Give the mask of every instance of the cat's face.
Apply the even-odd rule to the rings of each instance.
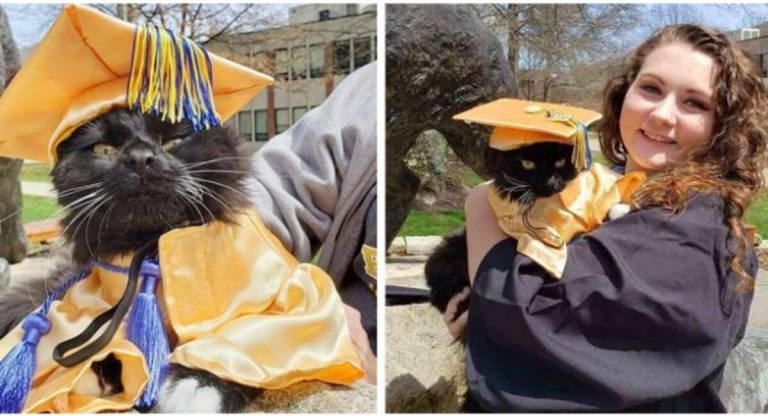
[[[573,179],[578,173],[571,161],[573,146],[549,142],[551,143],[538,143],[522,147],[514,150],[504,151],[488,148],[486,152],[486,159],[489,169],[494,175],[494,184],[508,198],[517,200],[527,193],[533,197],[547,197],[562,191],[569,181]]]
[[[188,123],[169,124],[156,117],[122,109],[114,109],[79,128],[59,146],[57,163],[52,172],[54,186],[58,193],[59,203],[69,209],[63,221],[67,238],[74,243],[75,260],[82,261],[91,258],[105,258],[135,250],[150,239],[175,228],[218,220],[227,220],[248,203],[239,184],[250,168],[248,159],[238,153],[238,138],[222,127],[193,133]]]

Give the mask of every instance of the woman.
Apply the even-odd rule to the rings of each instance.
[[[469,410],[506,411],[582,410],[619,411],[726,411],[718,393],[726,358],[744,335],[757,260],[739,224],[746,209],[763,187],[762,172],[766,164],[766,101],[761,81],[746,55],[722,32],[694,25],[667,26],[638,47],[621,75],[609,81],[604,93],[604,121],[600,127],[601,148],[608,160],[630,171],[645,171],[650,179],[634,194],[633,213],[604,225],[568,248],[569,259],[561,281],[548,280],[545,271],[523,255],[513,256],[516,242],[498,230],[482,184],[471,191],[466,203],[470,277],[473,281],[469,314],[447,324],[455,335],[463,333],[466,321],[468,383],[470,388]],[[469,295],[467,291],[453,298],[452,305]],[[449,306],[447,317],[456,309]]]

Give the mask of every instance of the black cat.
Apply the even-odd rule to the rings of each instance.
[[[230,221],[236,212],[249,206],[248,200],[240,190],[240,183],[250,172],[250,159],[238,153],[238,137],[221,126],[193,133],[190,123],[169,124],[156,117],[124,109],[113,109],[78,128],[58,148],[58,161],[51,172],[59,203],[68,210],[63,222],[65,236],[72,254],[48,277],[18,285],[0,297],[0,338],[41,304],[47,292],[81,269],[89,259],[107,260],[118,255],[133,252],[172,229],[215,221]],[[163,385],[158,405],[154,412],[200,411],[213,413],[241,411],[259,391],[220,379],[207,372],[172,365],[170,373]],[[93,366],[102,395],[121,393],[120,363],[111,356]]]
[[[530,204],[537,198],[550,196],[563,190],[569,181],[576,177],[578,172],[571,161],[573,146],[548,142],[528,145],[515,150],[501,151],[487,147],[485,156],[487,166],[494,178],[493,186],[507,199],[526,205]],[[470,285],[467,258],[466,230],[462,228],[446,236],[430,256],[425,265],[426,282],[430,289],[430,301],[441,312],[445,312],[449,300],[464,288]],[[457,317],[468,308],[468,300],[460,304],[454,317]]]

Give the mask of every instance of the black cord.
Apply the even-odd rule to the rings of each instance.
[[[156,256],[158,239],[154,239],[137,250],[130,265],[128,279],[125,291],[120,300],[113,307],[97,316],[82,333],[57,345],[53,351],[53,358],[56,362],[65,367],[71,367],[76,365],[96,354],[108,344],[114,336],[128,311],[137,290],[140,270],[144,259],[149,256]],[[83,346],[106,322],[110,322],[105,331],[91,343]],[[81,346],[83,347],[69,356],[63,356],[68,352]]]

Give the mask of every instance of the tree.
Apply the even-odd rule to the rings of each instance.
[[[698,9],[690,4],[655,4],[646,6],[647,9],[645,13],[644,24],[647,29],[647,36],[656,31],[666,26],[684,23],[693,23],[702,22],[702,17]]]
[[[27,242],[21,222],[21,211],[22,203],[19,176],[23,160],[0,157],[0,263],[5,263],[5,258],[12,263],[20,262],[25,258],[27,250]],[[4,10],[0,7],[0,95],[20,67],[19,53],[11,34],[10,28]],[[4,267],[0,264],[0,275],[2,275]]]
[[[89,5],[105,13],[133,23],[151,23],[168,28],[202,45],[218,40],[232,34],[254,31],[274,26],[276,21],[280,20],[281,7],[273,5],[260,5],[244,3],[222,4],[166,4],[97,4]]]
[[[475,6],[488,25],[498,33],[506,34],[507,57],[514,82],[515,96],[524,95],[527,99],[550,100],[552,88],[567,79],[569,74],[576,68],[609,58],[623,52],[622,43],[624,31],[638,20],[639,6],[631,4],[510,4],[506,5],[483,5]],[[533,96],[517,93],[522,81],[538,83],[540,93]],[[529,74],[525,79],[523,73]]]

